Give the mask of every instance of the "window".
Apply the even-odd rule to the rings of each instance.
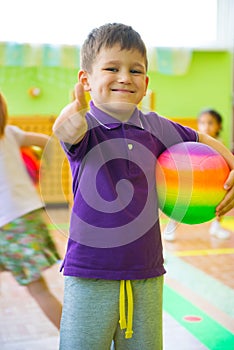
[[[132,25],[141,35],[147,46],[176,47],[211,47],[227,45],[231,38],[229,33],[233,33],[234,12],[233,0],[153,0],[138,1],[134,0],[119,0],[113,3],[108,0],[92,0],[85,2],[74,0],[59,0],[55,1],[41,0],[36,3],[30,0],[7,0],[1,6],[0,41],[8,41],[30,43],[39,43],[81,45],[87,34],[92,28],[108,22],[121,22]],[[219,32],[218,24],[222,30]]]

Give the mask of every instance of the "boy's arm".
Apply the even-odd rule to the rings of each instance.
[[[85,116],[87,109],[87,102],[85,96],[83,85],[81,83],[77,83],[75,87],[75,93],[76,99],[62,110],[60,114],[56,120],[53,126],[53,131],[58,138],[62,141],[71,144],[75,144],[79,142],[84,136],[88,128],[87,122]]]
[[[223,215],[229,211],[234,207],[234,157],[232,153],[219,141],[211,137],[206,134],[198,133],[199,137],[199,142],[206,144],[211,147],[213,148],[221,154],[229,165],[231,171],[224,185],[224,188],[227,192],[222,202],[217,206],[216,211],[216,215],[219,217]]]

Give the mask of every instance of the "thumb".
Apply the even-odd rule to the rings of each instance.
[[[79,111],[83,110],[84,109],[86,110],[88,108],[87,99],[86,101],[85,91],[83,85],[81,83],[77,83],[75,86],[75,96],[77,104],[77,107]]]

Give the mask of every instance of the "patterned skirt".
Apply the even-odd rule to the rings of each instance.
[[[46,223],[43,217],[44,209],[38,209],[27,214],[1,227],[0,228],[0,271],[10,271],[20,285],[26,285],[40,278],[42,271],[58,262],[60,258],[59,254],[50,234]]]

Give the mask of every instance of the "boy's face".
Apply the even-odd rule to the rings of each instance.
[[[105,112],[123,121],[128,120],[136,106],[142,99],[145,96],[148,84],[148,79],[146,72],[145,62],[143,56],[136,50],[120,50],[119,44],[111,48],[102,48],[95,60],[92,67],[92,72],[80,71],[79,74],[79,79],[84,86],[85,90],[90,92],[94,104]]]
[[[204,113],[200,115],[198,122],[198,130],[203,133],[207,134],[212,137],[216,139],[221,128],[219,123],[217,121],[211,114],[207,113]]]

